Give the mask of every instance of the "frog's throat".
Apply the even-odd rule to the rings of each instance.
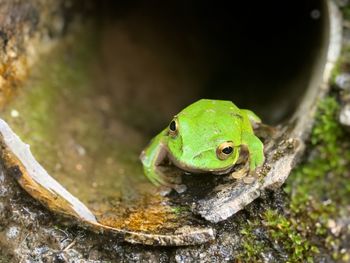
[[[201,169],[194,167],[188,165],[175,159],[168,149],[166,149],[167,153],[166,156],[175,166],[184,171],[192,173],[210,173],[218,175],[230,173],[229,172],[233,169],[234,165],[231,165],[227,167],[216,169]]]

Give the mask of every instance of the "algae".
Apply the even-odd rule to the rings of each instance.
[[[98,44],[89,31],[83,31],[65,40],[48,55],[43,57],[33,70],[32,75],[23,88],[19,92],[15,100],[2,112],[2,116],[22,139],[29,144],[34,155],[49,173],[73,194],[86,204],[97,216],[100,222],[110,226],[133,230],[152,231],[162,227],[181,226],[184,222],[175,220],[179,215],[168,205],[168,200],[157,194],[154,186],[150,184],[143,174],[142,167],[138,157],[142,149],[146,145],[148,138],[132,125],[134,119],[130,117],[126,124],[118,109],[123,105],[114,105],[113,96],[109,96],[108,89],[103,87],[97,80],[100,69],[96,70],[101,64]],[[76,45],[77,39],[83,44]],[[124,107],[129,104],[124,100]]]

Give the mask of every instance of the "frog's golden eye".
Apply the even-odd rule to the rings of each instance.
[[[169,135],[172,137],[176,137],[178,133],[178,122],[176,118],[172,120],[169,125]]]
[[[233,153],[234,147],[233,142],[232,142],[228,141],[230,142],[225,142],[221,144],[217,147],[216,153],[218,158],[221,160],[225,160]]]

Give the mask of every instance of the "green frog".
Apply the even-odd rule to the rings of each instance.
[[[156,185],[162,185],[174,188],[167,175],[163,173],[159,167],[166,159],[170,160],[175,166],[186,172],[195,173],[202,173],[225,174],[231,172],[239,159],[242,148],[246,149],[248,153],[249,171],[253,172],[264,163],[264,146],[260,139],[254,134],[253,126],[261,123],[260,118],[250,110],[240,109],[231,101],[202,99],[185,108],[173,118],[168,127],[155,136],[150,143],[141,154],[140,158],[144,168],[144,172],[148,179]]]

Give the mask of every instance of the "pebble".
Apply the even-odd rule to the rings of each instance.
[[[11,110],[10,114],[12,118],[16,118],[19,117],[19,112],[17,110],[13,109],[14,110]]]
[[[339,89],[346,90],[350,91],[350,74],[348,73],[342,73],[338,75],[335,80],[335,83]]]
[[[339,121],[343,126],[348,127],[350,128],[350,103],[344,104],[341,108],[339,115]]]
[[[19,231],[18,227],[13,226],[11,227],[10,227],[6,234],[6,235],[8,239],[12,239],[17,237],[19,233]]]
[[[347,4],[348,6],[349,0],[335,0],[335,3],[340,7],[345,7]]]

